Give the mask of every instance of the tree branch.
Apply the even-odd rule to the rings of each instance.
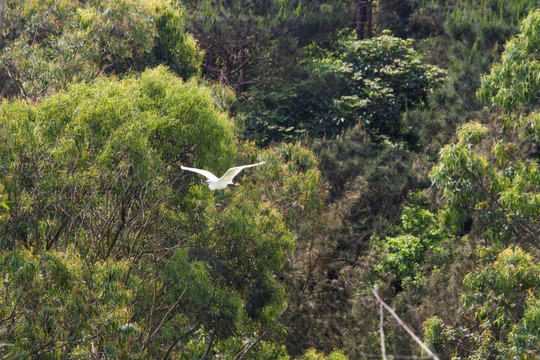
[[[284,314],[288,307],[288,305],[286,305],[284,310],[279,314],[271,327],[265,331],[260,335],[259,335],[257,339],[249,345],[242,351],[235,356],[234,360],[239,360],[243,359],[250,350],[271,331],[274,329],[282,315]]]
[[[383,326],[384,318],[383,306],[381,302],[379,302],[379,313],[380,317],[379,322],[379,326],[381,341],[381,349],[383,360],[387,360],[385,342],[385,337],[384,330]]]
[[[438,356],[434,353],[421,341],[419,337],[415,335],[413,331],[402,321],[392,308],[385,303],[379,296],[375,288],[373,288],[372,291],[376,299],[395,319],[402,328],[412,337],[415,342],[419,344],[422,349],[432,358],[436,360],[440,360]]]
[[[200,360],[205,360],[210,351],[213,344],[215,334],[213,332],[210,336],[210,340],[205,352],[203,355]]]
[[[176,339],[171,345],[168,349],[164,356],[162,360],[166,360],[171,352],[180,340],[187,336],[198,328],[200,324],[196,324],[190,328]]]

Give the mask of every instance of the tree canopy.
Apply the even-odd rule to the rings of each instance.
[[[145,1],[130,0],[68,1],[61,0],[47,1],[8,1],[6,7],[3,50],[0,57],[2,64],[0,71],[2,97],[20,96],[28,98],[39,98],[47,94],[67,87],[70,82],[89,81],[101,75],[119,75],[133,71],[141,71],[147,66],[166,65],[186,79],[199,72],[202,54],[192,36],[185,32],[184,12],[180,7],[167,0]]]
[[[375,136],[385,136],[393,139],[405,137],[410,132],[401,120],[404,111],[424,103],[431,90],[439,84],[443,74],[442,70],[422,62],[421,55],[413,49],[411,42],[387,35],[357,41],[352,34],[337,40],[331,51],[315,47],[310,50],[314,55],[306,59],[301,65],[303,69],[296,78],[290,79],[280,86],[271,87],[263,96],[247,105],[244,109],[247,117],[247,131],[263,143],[273,140],[294,138],[301,134],[306,133],[314,137],[334,136],[349,127],[360,123]]]
[[[135,359],[334,360],[384,358],[497,359],[532,359],[540,357],[540,265],[540,189],[539,74],[540,12],[537,0],[500,1],[364,0],[336,1],[258,0],[222,1],[120,0],[0,0],[0,359]],[[221,174],[232,166],[261,162],[236,176],[241,185],[213,191],[185,165]]]
[[[34,105],[22,101],[4,102],[0,108],[2,132],[2,160],[1,185],[5,210],[2,220],[2,249],[11,250],[3,255],[2,277],[10,280],[2,301],[2,313],[7,315],[7,344],[3,351],[10,356],[64,357],[105,355],[112,358],[135,355],[176,353],[178,342],[199,356],[206,351],[240,351],[243,346],[238,336],[269,326],[283,308],[283,292],[275,279],[294,245],[294,236],[286,225],[287,217],[272,207],[271,202],[289,192],[307,194],[300,203],[310,203],[309,182],[317,182],[317,172],[300,173],[292,167],[295,161],[302,161],[303,168],[317,165],[298,147],[288,148],[283,155],[271,152],[260,156],[267,160],[266,174],[276,177],[287,153],[290,158],[287,171],[294,181],[279,189],[266,191],[247,184],[240,193],[214,197],[210,191],[199,185],[189,186],[193,177],[178,170],[181,163],[224,170],[238,157],[233,122],[216,107],[212,91],[192,80],[184,82],[161,67],[122,80],[102,79],[91,85],[77,84]],[[45,287],[47,291],[34,301],[35,292]],[[288,206],[281,201],[283,212]]]

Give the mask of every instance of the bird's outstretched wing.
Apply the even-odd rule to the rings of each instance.
[[[253,167],[256,166],[264,164],[265,163],[264,161],[259,163],[254,164],[246,165],[235,167],[228,169],[226,173],[219,179],[220,181],[231,182],[234,177],[245,168]]]
[[[181,169],[198,173],[204,176],[209,180],[213,181],[217,181],[218,179],[215,175],[208,171],[200,169],[187,167],[181,166]]]

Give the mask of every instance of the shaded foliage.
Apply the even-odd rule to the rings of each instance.
[[[470,85],[471,81],[479,83],[479,76],[463,71],[477,68],[473,61],[484,45],[478,44],[469,48],[470,63],[462,64],[458,53],[451,49],[453,65],[448,72],[450,80],[426,100],[428,107],[407,112],[401,120],[403,124],[414,125],[412,132],[419,136],[416,148],[403,147],[397,142],[374,143],[365,132],[351,129],[338,136],[335,142],[324,138],[318,142],[328,145],[328,151],[321,151],[321,169],[330,186],[330,210],[324,216],[327,225],[310,248],[306,248],[303,277],[291,295],[299,302],[294,316],[284,322],[291,327],[293,339],[301,338],[310,345],[327,338],[325,351],[337,346],[345,350],[351,357],[379,353],[378,313],[368,290],[376,283],[384,290],[382,294],[395,304],[397,311],[409,326],[421,334],[423,321],[436,313],[440,315],[434,327],[458,329],[466,323],[461,316],[461,303],[458,295],[468,291],[461,280],[473,270],[477,260],[476,247],[486,244],[485,233],[498,244],[520,242],[534,253],[537,233],[536,182],[535,106],[534,95],[526,98],[532,101],[513,108],[513,115],[491,125],[485,120],[498,118],[499,110],[483,109],[471,114],[470,107],[481,109],[481,103],[472,97],[477,88]],[[409,190],[421,188],[433,202],[424,216],[425,227],[400,224],[399,215]],[[384,325],[388,350],[398,354],[418,354],[417,348],[393,321],[385,318]],[[438,144],[446,140],[455,123],[465,122],[465,116],[478,116],[478,122],[466,124],[459,129],[456,144],[449,144],[441,150],[439,163],[431,172],[435,185],[442,186],[445,197],[429,186],[430,155],[433,160]],[[517,80],[515,71],[507,78],[536,94],[535,83],[526,86],[521,80],[534,78],[534,72]],[[421,219],[425,205],[413,203],[422,207],[405,210],[415,219]],[[519,334],[522,347],[527,337],[522,325],[506,333]],[[495,48],[490,59],[478,55],[485,70],[499,50]],[[534,51],[528,59],[525,51],[516,53],[529,64],[534,64]],[[474,337],[480,338],[478,333],[470,332],[465,337],[454,336],[457,342]],[[401,165],[410,170],[409,177],[401,177]],[[527,313],[527,325],[536,319],[530,309]],[[382,163],[394,166],[374,166],[377,162],[367,159],[380,159]],[[294,354],[300,352],[294,343],[288,346]],[[525,36],[515,38],[534,41],[535,35]],[[506,142],[511,139],[517,140],[509,148]],[[321,92],[326,91],[334,85],[330,82]],[[442,218],[438,217],[438,207],[442,208]],[[415,153],[424,148],[428,154]],[[492,145],[502,138],[502,145]],[[445,135],[435,135],[442,130]],[[534,304],[534,299],[525,302]]]
[[[304,2],[296,0],[263,0],[219,1],[213,0],[197,1],[186,0],[182,1],[188,9],[189,15],[188,29],[194,34],[205,53],[203,65],[207,76],[233,88],[239,96],[252,86],[257,87],[270,81],[276,76],[281,76],[281,71],[290,72],[295,67],[298,54],[298,44],[306,45],[315,40],[323,39],[335,29],[346,26],[348,22],[350,5],[346,2],[327,1],[323,0]],[[239,97],[239,101],[244,102],[243,98]]]
[[[316,48],[312,49],[313,55],[305,59],[302,64],[304,68],[298,77],[282,84],[266,93],[261,98],[246,105],[247,132],[263,143],[274,140],[293,138],[304,132],[314,137],[334,136],[349,127],[360,124],[374,136],[387,136],[393,139],[400,139],[406,136],[408,132],[401,120],[403,113],[408,109],[422,104],[432,88],[440,82],[443,71],[421,62],[421,55],[411,48],[412,42],[385,35],[367,40],[357,41],[351,35],[338,40],[331,51]]]
[[[372,338],[367,336],[372,324],[370,316],[355,311],[357,305],[370,312],[372,308],[366,307],[365,302],[357,303],[358,287],[373,283],[379,275],[375,268],[378,262],[370,252],[372,235],[385,236],[399,221],[402,202],[409,197],[409,191],[415,188],[429,186],[427,179],[428,169],[423,168],[421,155],[404,151],[402,145],[389,142],[374,142],[371,136],[360,127],[354,127],[343,135],[319,145],[321,175],[325,177],[329,187],[329,196],[326,207],[312,227],[310,232],[298,238],[296,251],[285,279],[290,291],[290,310],[284,315],[283,324],[288,330],[288,348],[293,355],[301,354],[307,347],[315,347],[329,353],[334,348],[342,348],[352,358],[359,357],[362,351],[371,353],[372,349],[365,349],[366,343],[373,344]],[[347,329],[355,329],[361,324],[362,331],[350,334]]]

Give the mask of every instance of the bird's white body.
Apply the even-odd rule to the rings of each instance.
[[[200,169],[181,166],[181,169],[184,170],[195,172],[204,176],[208,179],[204,184],[208,184],[210,190],[214,190],[223,189],[230,185],[234,184],[232,180],[241,171],[245,168],[253,167],[264,164],[266,162],[261,162],[254,164],[246,165],[235,167],[228,169],[226,173],[220,178],[208,171]]]

